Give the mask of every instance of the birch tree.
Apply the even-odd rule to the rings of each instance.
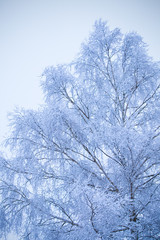
[[[2,233],[8,232],[13,228],[21,239],[30,240],[40,239],[45,240],[62,239],[79,240],[84,239],[88,240],[125,239],[132,240],[149,239],[159,239],[160,233],[160,152],[160,73],[159,64],[155,62],[148,55],[146,46],[141,37],[135,33],[122,34],[119,29],[110,30],[105,22],[100,20],[95,23],[94,28],[88,39],[82,45],[79,55],[71,64],[65,65],[52,66],[45,69],[41,83],[45,97],[45,104],[38,111],[28,110],[20,110],[13,113],[11,122],[12,130],[11,138],[7,139],[6,144],[11,147],[12,158],[1,160],[1,213],[2,218],[0,222]]]

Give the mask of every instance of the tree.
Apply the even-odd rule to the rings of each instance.
[[[80,240],[107,239],[159,239],[160,233],[160,209],[159,205],[160,197],[160,125],[159,121],[160,113],[160,71],[159,64],[154,62],[147,54],[146,47],[140,36],[135,33],[122,34],[119,29],[109,30],[105,22],[97,21],[89,38],[82,46],[80,53],[74,62],[68,65],[61,65],[47,68],[43,74],[42,86],[44,91],[46,104],[37,111],[29,110],[20,110],[14,113],[11,121],[12,135],[7,141],[12,150],[12,159],[1,159],[1,207],[3,214],[2,228],[6,223],[6,232],[14,227],[21,239],[41,239],[46,240],[60,239]]]

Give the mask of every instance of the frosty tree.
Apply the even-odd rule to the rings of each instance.
[[[135,33],[122,34],[119,29],[109,30],[105,22],[99,21],[94,24],[94,29],[89,38],[82,46],[77,59],[69,65],[50,67],[44,71],[42,85],[45,95],[46,103],[39,111],[23,110],[14,113],[12,119],[12,135],[6,142],[11,148],[13,157],[9,159],[1,159],[1,218],[0,223],[2,235],[14,229],[22,239],[27,240],[68,240],[129,239],[137,240],[144,239],[159,239],[160,235],[160,123],[160,69],[158,63],[153,62],[147,54],[145,45],[140,36]]]

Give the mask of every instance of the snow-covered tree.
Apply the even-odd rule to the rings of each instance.
[[[66,65],[47,68],[43,74],[42,86],[45,96],[46,104],[37,111],[29,110],[20,110],[14,113],[11,120],[12,134],[7,143],[11,148],[13,158],[1,160],[1,216],[0,225],[3,233],[14,229],[20,238],[26,240],[64,240],[123,239],[133,240],[148,239],[159,239],[160,235],[160,120],[160,69],[159,64],[154,62],[148,55],[141,37],[135,33],[122,34],[119,29],[110,30],[105,22],[97,21],[91,34],[86,42],[82,44],[80,53],[73,63]]]

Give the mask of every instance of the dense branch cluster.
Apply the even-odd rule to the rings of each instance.
[[[160,239],[160,233],[160,141],[160,70],[159,65],[153,61],[147,54],[145,45],[140,36],[135,33],[122,34],[119,29],[110,31],[105,22],[97,21],[91,34],[86,42],[82,44],[81,50],[76,60],[68,65],[49,67],[44,71],[42,85],[46,99],[46,104],[37,111],[29,110],[21,110],[14,113],[12,120],[12,136],[6,141],[12,150],[12,158],[8,159],[1,158],[0,186],[1,200],[1,215],[0,226],[2,235],[14,229],[20,238],[26,240],[67,240],[83,240],[131,239],[135,240],[146,239]]]

